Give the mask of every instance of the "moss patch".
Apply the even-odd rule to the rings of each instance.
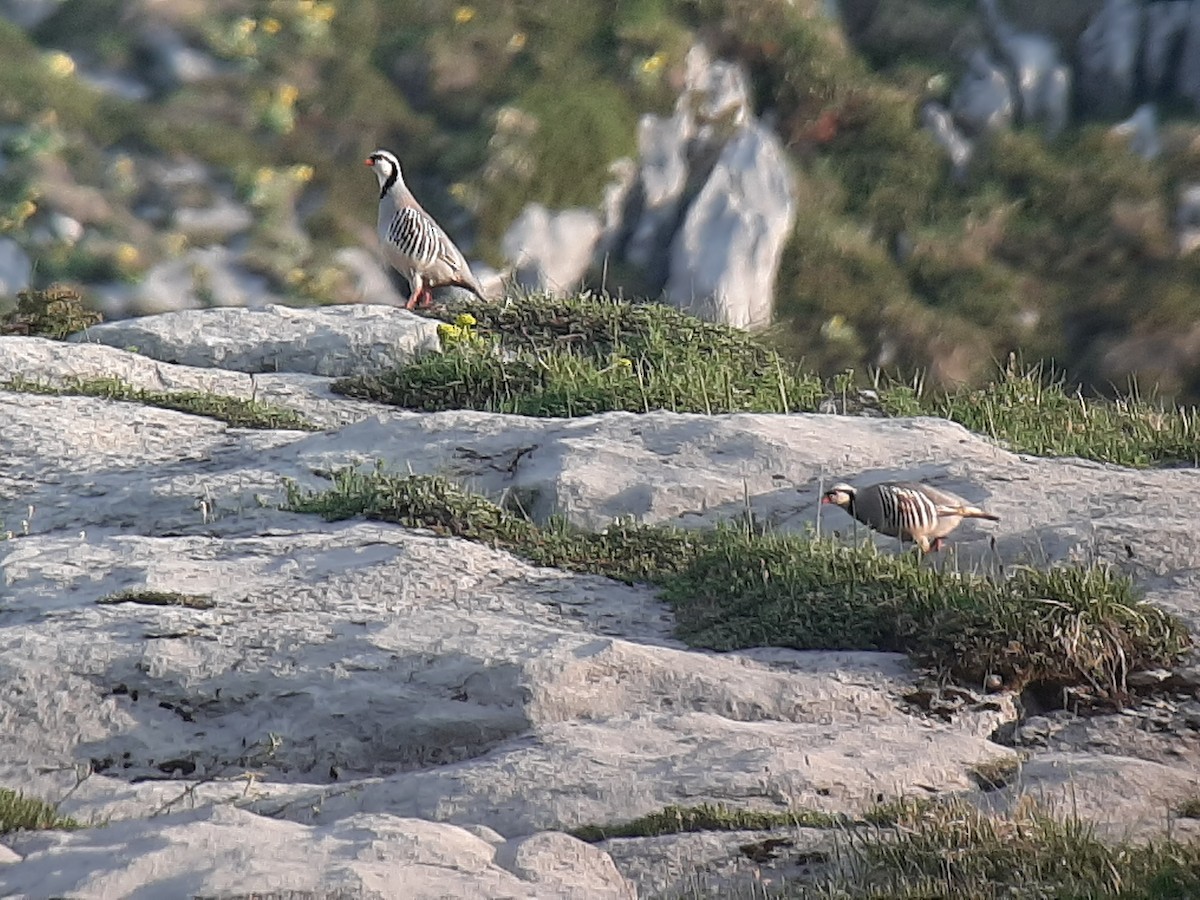
[[[96,602],[100,605],[110,605],[133,604],[152,606],[181,607],[200,610],[214,609],[216,605],[210,596],[188,594],[172,591],[143,590],[131,589],[118,592],[99,598]]]
[[[0,336],[5,334],[46,337],[61,340],[69,335],[83,330],[102,321],[102,315],[85,306],[79,294],[71,288],[55,285],[45,290],[27,290],[18,293],[16,308],[0,317]]]
[[[885,555],[869,543],[850,546],[817,536],[762,534],[749,527],[727,526],[706,532],[620,522],[597,534],[558,522],[542,527],[440,477],[400,475],[344,469],[332,474],[332,488],[308,494],[289,484],[287,508],[336,520],[356,515],[483,542],[538,564],[658,585],[675,612],[678,635],[693,646],[724,650],[755,646],[780,646],[801,649],[889,650],[907,652],[920,664],[937,666],[973,684],[994,673],[1012,687],[1081,687],[1099,700],[1114,701],[1126,695],[1125,677],[1130,671],[1173,665],[1191,642],[1185,628],[1170,615],[1142,601],[1128,577],[1101,566],[1062,565],[1045,570],[1018,568],[1002,580],[923,567],[915,554]]]
[[[158,407],[220,420],[233,427],[256,429],[280,429],[316,431],[320,428],[292,410],[241,398],[190,391],[159,391],[135,387],[117,378],[69,379],[58,385],[49,385],[19,378],[0,384],[2,390],[51,395],[80,395]]]
[[[851,823],[849,818],[815,810],[799,809],[788,811],[751,810],[731,808],[721,805],[703,804],[691,807],[669,806],[660,811],[623,823],[605,826],[584,826],[570,831],[572,835],[584,841],[596,842],[612,838],[643,837],[670,834],[709,831],[765,830],[781,828],[830,828]]]

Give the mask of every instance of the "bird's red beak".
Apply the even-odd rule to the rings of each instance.
[[[363,163],[367,166],[373,166],[375,161],[371,158],[367,158]]]
[[[820,502],[823,504],[828,504],[833,501],[826,495],[822,497]]]

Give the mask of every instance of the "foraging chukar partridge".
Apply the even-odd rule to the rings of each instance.
[[[365,161],[365,165],[374,167],[380,187],[378,222],[378,234],[387,262],[405,277],[411,287],[406,309],[432,305],[431,287],[460,286],[486,301],[483,290],[460,251],[437,223],[420,205],[403,180],[399,160],[390,151],[375,150]]]
[[[959,496],[923,483],[909,482],[883,482],[858,489],[846,483],[837,483],[824,493],[821,502],[840,506],[856,519],[879,533],[916,543],[923,553],[940,550],[946,536],[958,526],[964,518],[980,518],[999,522],[999,516],[985,511]]]

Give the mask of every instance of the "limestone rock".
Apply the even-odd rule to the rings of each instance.
[[[253,223],[253,218],[248,208],[224,198],[219,198],[213,205],[206,207],[185,207],[175,210],[174,215],[173,227],[183,234],[195,240],[223,241],[250,228]]]
[[[773,312],[774,286],[782,251],[790,233],[795,214],[795,182],[779,140],[762,125],[748,125],[726,144],[703,188],[690,207],[672,243],[666,295],[670,303],[705,319],[744,328],[768,324]]]
[[[32,274],[32,263],[29,257],[18,243],[10,238],[0,238],[0,297],[13,296],[29,287]]]
[[[1131,152],[1146,160],[1156,159],[1162,152],[1162,143],[1159,133],[1157,111],[1154,104],[1148,103],[1140,106],[1129,118],[1113,127],[1111,132],[1128,140]]]
[[[34,29],[53,14],[64,0],[0,0],[0,16],[8,20],[19,27],[28,30]]]
[[[143,315],[212,307],[259,307],[279,302],[281,298],[273,294],[267,278],[250,272],[239,264],[238,254],[223,245],[191,249],[180,257],[164,261],[150,268],[134,291],[133,308],[127,312]]]
[[[600,217],[595,211],[574,208],[553,213],[540,204],[530,203],[509,227],[502,240],[502,248],[506,258],[514,268],[516,281],[530,290],[567,293],[577,288],[591,265],[594,251],[602,231]]]
[[[962,180],[974,149],[972,143],[956,127],[951,112],[941,105],[931,102],[924,105],[921,112],[922,124],[946,154],[951,164],[953,176]]]
[[[640,164],[638,217],[631,230],[625,255],[634,264],[648,270],[652,280],[661,285],[665,280],[667,269],[665,254],[678,219],[688,180],[687,147],[694,127],[690,115],[683,109],[667,119],[647,113],[639,120],[637,140]]]
[[[1015,102],[1008,78],[985,50],[978,48],[970,55],[967,71],[952,95],[950,103],[955,122],[969,135],[976,135],[1010,126],[1015,116]]]
[[[334,261],[351,276],[354,286],[354,302],[381,304],[397,307],[403,306],[407,299],[395,286],[380,262],[367,250],[357,247],[346,247],[338,250],[334,255]],[[476,267],[471,266],[476,275],[482,279],[482,274]]]
[[[1175,220],[1178,253],[1183,256],[1194,252],[1200,245],[1200,183],[1183,184],[1179,190]]]
[[[1165,0],[1148,4],[1144,8],[1145,27],[1142,51],[1142,77],[1145,89],[1151,97],[1172,86],[1176,73],[1169,69],[1180,52],[1184,34],[1187,30],[1191,0]]]
[[[143,75],[159,92],[168,92],[183,86],[207,81],[217,77],[222,73],[222,66],[208,53],[188,45],[175,29],[165,24],[155,22],[146,25],[139,36],[138,44],[147,61]]]
[[[1080,101],[1086,111],[1105,117],[1124,115],[1132,106],[1136,84],[1139,52],[1142,46],[1143,8],[1132,0],[1106,0],[1105,4],[1081,34],[1078,47],[1079,63],[1077,83]]]
[[[1065,127],[1070,113],[1071,75],[1069,68],[1061,62],[1058,48],[1054,41],[1042,34],[1020,31],[1005,19],[999,9],[998,0],[980,0],[989,37],[1010,71],[1017,98],[1020,118],[1025,124],[1040,124],[1048,137],[1054,137]]]
[[[311,827],[267,819],[233,808],[218,805],[155,819],[120,822],[76,832],[19,834],[9,841],[25,858],[0,870],[0,889],[8,896],[116,897],[157,893],[188,897],[273,892],[318,892],[324,897],[437,899],[448,897],[576,898],[580,900],[634,900],[632,889],[603,852],[563,834],[539,834],[494,845],[456,826],[385,815],[353,816],[328,826]],[[126,848],[118,855],[110,851],[114,845]]]
[[[271,305],[260,309],[227,308],[210,310],[190,310],[105,323],[73,336],[69,340],[101,343],[120,348],[135,347],[138,353],[157,360],[191,366],[218,367],[243,372],[297,372],[336,377],[402,364],[420,353],[440,349],[435,321],[400,310],[372,305],[348,305],[310,308],[295,308]]]
[[[1189,6],[1177,71],[1175,88],[1177,94],[1191,101],[1200,110],[1200,4],[1193,2]]]

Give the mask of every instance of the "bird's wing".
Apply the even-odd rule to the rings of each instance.
[[[952,513],[965,509],[975,509],[975,504],[952,492],[923,483],[905,483],[904,486],[918,491],[931,500],[937,507],[939,513],[945,514]]]
[[[410,261],[415,269],[425,274],[433,274],[430,270],[444,266],[452,280],[464,280],[474,283],[475,279],[462,253],[435,220],[416,204],[405,204],[398,209],[388,224],[383,236],[384,240],[398,253]]]

